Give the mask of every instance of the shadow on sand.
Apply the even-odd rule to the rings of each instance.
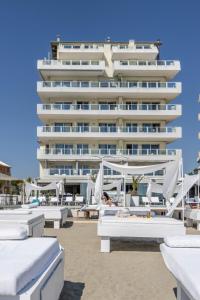
[[[112,240],[111,243],[111,251],[131,251],[150,252],[160,252],[160,243],[156,242],[139,241],[127,240]]]
[[[64,284],[64,286],[61,294],[59,300],[80,300],[83,293],[84,287],[85,289],[85,284],[81,282],[75,282],[65,281]]]

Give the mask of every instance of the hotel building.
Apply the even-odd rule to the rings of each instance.
[[[37,129],[37,135],[39,146],[37,152],[40,168],[40,182],[47,182],[63,179],[65,183],[65,192],[77,193],[85,195],[87,183],[90,176],[97,173],[102,159],[118,163],[127,163],[131,165],[146,165],[173,160],[181,154],[181,150],[171,149],[169,144],[182,136],[182,131],[180,127],[171,127],[169,123],[181,115],[181,105],[171,103],[181,92],[181,83],[172,80],[180,70],[180,62],[176,60],[160,60],[159,55],[160,42],[137,42],[133,40],[126,42],[113,42],[109,40],[102,42],[66,42],[58,39],[51,43],[51,58],[38,60],[37,66],[41,79],[37,84],[37,91],[42,103],[37,105],[37,114],[42,123]],[[105,179],[115,178],[119,175],[105,168]],[[162,172],[157,172],[153,177],[162,180]],[[131,182],[131,178],[127,178],[127,188]]]

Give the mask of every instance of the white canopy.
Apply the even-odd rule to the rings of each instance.
[[[112,163],[105,161],[103,161],[103,166],[110,168],[116,171],[126,175],[135,175],[146,174],[154,172],[160,170],[165,169],[165,175],[163,176],[164,180],[162,187],[162,193],[164,197],[168,200],[174,193],[177,183],[178,180],[181,175],[180,173],[182,164],[182,159],[176,159],[176,160],[169,162],[154,165],[140,166],[133,166],[121,165]]]
[[[30,183],[26,182],[25,185],[25,191],[27,199],[28,199],[32,191],[35,190],[41,191],[48,190],[56,190],[56,194],[58,198],[59,194],[59,193],[61,189],[61,184],[59,183],[53,182],[49,184],[44,186],[40,186]]]
[[[121,165],[112,163],[105,161],[103,161],[103,166],[104,166],[113,170],[117,172],[121,173],[125,175],[142,175],[158,171],[159,170],[169,167],[169,168],[174,164],[174,160],[173,162],[168,162],[160,164],[143,166],[135,166]]]
[[[176,197],[174,202],[170,208],[167,214],[167,216],[172,216],[174,210],[180,203],[183,199],[187,193],[191,188],[193,185],[198,183],[199,179],[199,175],[198,174],[196,175],[185,175],[185,176],[182,183],[181,187]]]

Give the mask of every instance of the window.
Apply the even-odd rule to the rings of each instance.
[[[143,144],[142,147],[142,153],[143,155],[147,155],[154,154],[154,155],[158,154],[158,151],[160,147],[159,144]]]
[[[112,144],[99,144],[99,151],[101,155],[116,155],[116,145]]]
[[[89,103],[84,101],[78,101],[77,104],[77,109],[80,110],[89,110]]]
[[[89,154],[88,145],[89,144],[77,144],[77,154]]]
[[[158,123],[143,123],[142,126],[142,132],[159,132],[160,130],[160,124]]]
[[[55,132],[69,132],[71,129],[72,123],[55,123]]]
[[[55,154],[62,154],[67,155],[72,154],[73,146],[72,144],[56,144],[55,147]]]
[[[116,132],[116,124],[112,123],[99,123],[100,131],[101,132]]]
[[[136,144],[127,144],[126,147],[126,154],[129,155],[137,155],[138,151],[138,145]]]
[[[101,110],[115,110],[116,108],[116,102],[108,102],[104,101],[106,102],[99,102],[100,111]]]
[[[77,131],[80,132],[89,132],[89,123],[80,122],[82,123],[77,123]]]
[[[137,110],[137,102],[126,102],[126,110]]]
[[[137,132],[137,123],[126,123],[126,132]]]
[[[71,108],[72,102],[57,102],[53,104],[53,109],[58,110],[69,110]]]

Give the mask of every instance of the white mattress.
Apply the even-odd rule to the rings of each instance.
[[[26,228],[23,227],[17,224],[0,224],[0,240],[22,240],[26,238],[28,234]]]
[[[37,213],[33,214],[1,214],[0,217],[0,224],[6,223],[10,223],[27,224],[25,225],[31,224],[44,218],[43,214],[40,212]]]
[[[178,235],[185,235],[185,228],[183,222],[172,218],[163,217],[143,218],[144,217],[137,218],[131,217],[125,218],[113,216],[103,216],[98,222],[98,228],[97,226],[99,236],[116,237],[133,237],[156,238],[164,238],[165,236]]]
[[[127,224],[131,223],[136,224],[136,223],[141,224],[167,224],[172,225],[179,224],[183,224],[183,222],[179,220],[172,218],[161,216],[162,217],[157,216],[159,217],[146,218],[140,217],[136,218],[132,217],[123,217],[125,218],[114,216],[103,216],[100,222],[105,223],[123,223],[121,224],[127,223]]]
[[[60,219],[61,221],[63,214],[67,215],[68,211],[69,210],[65,207],[55,206],[37,206],[39,207],[29,209],[28,211],[31,211],[34,215],[39,213],[43,214],[46,220],[54,220]],[[15,210],[19,211],[24,211],[23,207]]]
[[[0,210],[0,216],[3,215],[11,215],[9,214],[14,215],[12,214],[17,215],[23,215],[32,214],[32,211],[30,210],[25,210],[11,209],[13,210],[9,209],[8,210],[4,209],[6,210]]]
[[[200,300],[200,286],[199,282],[200,274],[200,248],[171,248],[165,245],[166,244],[161,244],[160,249],[166,265],[169,270],[173,275],[184,287],[193,298],[195,300]]]
[[[60,248],[57,240],[53,238],[31,238],[21,241],[0,241],[0,295],[2,296],[19,294],[23,290],[32,282],[33,284],[37,278],[41,275],[60,252]]]

